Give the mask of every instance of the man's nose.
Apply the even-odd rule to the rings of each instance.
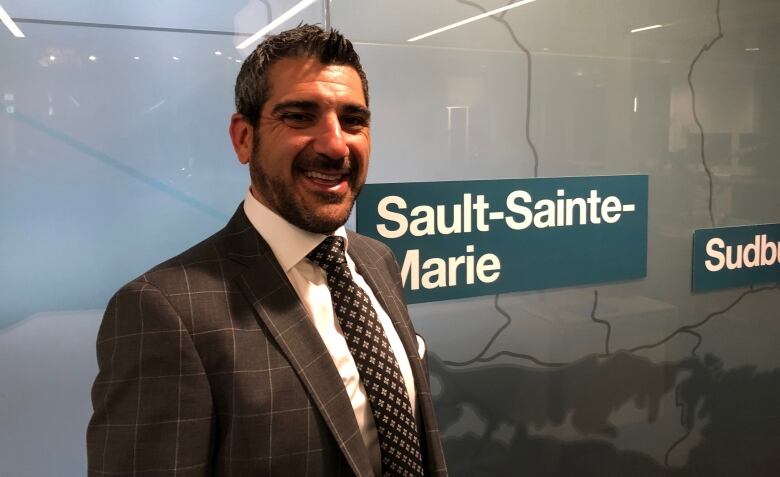
[[[321,120],[314,142],[314,151],[319,154],[334,159],[341,159],[347,156],[349,152],[345,136],[340,123],[339,118],[335,115],[328,115]]]

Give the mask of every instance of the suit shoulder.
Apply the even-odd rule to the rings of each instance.
[[[362,249],[368,250],[382,257],[389,256],[395,257],[389,246],[382,242],[373,238],[351,231],[346,231],[350,242],[350,247],[354,247]]]
[[[232,261],[227,258],[223,243],[224,229],[220,231],[175,256],[164,261],[148,270],[124,286],[120,291],[134,290],[138,287],[154,287],[167,296],[172,294],[187,293],[194,289],[201,290],[207,288],[222,289],[224,281],[235,267]]]

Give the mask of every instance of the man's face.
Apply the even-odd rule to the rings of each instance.
[[[256,198],[291,223],[303,229],[319,233],[329,233],[345,223],[366,177],[370,151],[369,114],[363,93],[360,77],[352,67],[340,65],[322,65],[318,60],[309,58],[287,58],[276,61],[269,69],[270,96],[263,106],[255,135],[250,166],[253,192]]]

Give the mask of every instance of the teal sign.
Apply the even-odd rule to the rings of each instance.
[[[780,223],[770,224],[715,228],[695,230],[693,240],[693,276],[692,283],[693,291],[700,292],[771,282],[780,282]]]
[[[646,175],[607,176],[376,184],[365,185],[357,204],[357,231],[389,244],[400,262],[407,299],[411,304],[526,290],[534,290],[641,278],[646,276],[648,180]]]

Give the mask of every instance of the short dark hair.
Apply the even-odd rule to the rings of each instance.
[[[295,28],[267,37],[244,61],[236,80],[235,89],[235,103],[237,112],[243,115],[253,126],[257,126],[261,110],[270,95],[270,86],[266,76],[268,69],[281,58],[308,57],[316,59],[324,65],[346,65],[355,69],[361,80],[365,101],[368,106],[368,83],[359,58],[350,41],[335,29],[325,30],[316,25],[302,24]]]

